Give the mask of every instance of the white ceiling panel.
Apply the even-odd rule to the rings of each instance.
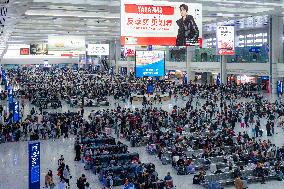
[[[109,41],[119,39],[120,33],[120,0],[33,0],[11,0],[7,6],[8,12],[3,33],[0,39],[0,46],[6,46],[2,44],[6,42],[10,44],[42,42],[47,40],[49,35],[81,35],[85,36],[87,41],[97,42],[102,41]],[[197,2],[203,4],[203,16],[204,30],[208,31],[215,26],[210,26],[210,23],[214,23],[228,21],[233,19],[238,21],[251,16],[260,16],[284,12],[283,5],[283,0],[190,0],[184,0],[184,2]],[[182,2],[182,0],[168,0],[171,1]],[[246,21],[240,21],[243,23]]]

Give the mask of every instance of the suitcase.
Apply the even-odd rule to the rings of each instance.
[[[169,160],[166,158],[168,157],[162,156],[161,159],[163,165],[165,165],[169,164]]]

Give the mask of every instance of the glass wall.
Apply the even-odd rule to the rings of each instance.
[[[268,54],[267,47],[265,46],[260,47],[254,46],[252,47],[236,47],[235,50],[235,55],[226,55],[227,61],[229,63],[264,63],[268,62],[269,57]],[[219,62],[220,60],[220,56],[216,54],[216,49],[214,48],[203,48],[201,49],[196,49],[194,59],[191,61],[198,62]]]
[[[186,48],[184,47],[172,47],[174,48],[170,48],[169,51],[169,61],[174,62],[185,62],[186,60]]]

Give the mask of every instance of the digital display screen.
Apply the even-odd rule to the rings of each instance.
[[[29,143],[29,189],[36,189],[40,188],[40,143]]]
[[[19,102],[15,102],[14,104],[14,108],[13,112],[14,110],[13,114],[13,118],[14,122],[18,122],[19,120]]]
[[[147,76],[151,77],[158,76],[164,76],[165,74],[165,55],[164,51],[136,51],[135,68],[136,73],[136,77],[142,77]]]

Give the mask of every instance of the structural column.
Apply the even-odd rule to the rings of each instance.
[[[221,57],[221,62],[220,66],[221,66],[220,70],[221,80],[221,84],[226,85],[227,83],[227,60],[225,56],[223,54]]]
[[[118,68],[117,64],[119,60],[120,61],[121,52],[121,48],[120,41],[118,40],[113,40],[115,41],[111,41],[110,44],[110,56],[111,66],[114,66],[114,68],[116,71],[117,74]]]
[[[279,14],[280,15],[271,15],[269,19],[269,33],[268,37],[269,45],[269,57],[270,71],[269,69],[270,77],[270,93],[275,94],[277,93],[277,81],[279,78],[277,71],[277,64],[282,63],[283,63],[283,45],[282,41],[283,33],[283,16]]]
[[[191,63],[195,54],[195,47],[193,46],[187,46],[186,49],[186,70],[188,74],[189,81],[193,81],[195,78],[195,72],[192,70]]]
[[[171,61],[170,58],[170,51],[169,46],[166,46],[165,49],[165,60],[167,61]]]
[[[212,73],[211,72],[207,72],[206,78],[207,84],[212,84]]]

